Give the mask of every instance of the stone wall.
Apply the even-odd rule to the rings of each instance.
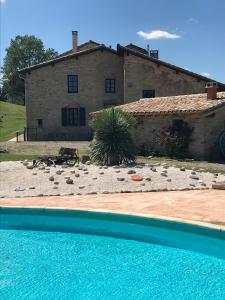
[[[133,138],[138,149],[145,147],[149,150],[164,155],[166,154],[164,147],[159,144],[159,138],[157,138],[160,129],[165,128],[172,125],[173,120],[180,119],[188,122],[189,126],[194,129],[191,137],[191,141],[189,145],[189,149],[187,151],[189,157],[201,158],[205,157],[205,138],[204,131],[205,133],[204,124],[204,119],[200,116],[194,115],[182,116],[178,114],[177,115],[159,116],[153,116],[137,117],[137,124],[133,131]]]
[[[91,130],[89,126],[89,113],[95,111],[99,110],[111,104],[123,104],[123,77],[122,58],[113,53],[106,51],[97,51],[83,56],[75,57],[71,59],[59,62],[54,65],[50,65],[30,71],[32,72],[26,75],[26,103],[28,135],[28,140],[86,140],[91,138]],[[61,122],[61,109],[65,107],[71,108],[80,107],[85,107],[86,111],[86,126],[76,127],[62,127]],[[67,90],[67,75],[78,75],[78,93],[69,94]],[[113,94],[105,93],[105,78],[116,78],[116,93]],[[43,128],[38,128],[37,119],[43,119]]]
[[[184,73],[173,70],[169,68],[148,60],[131,54],[127,55],[125,53],[124,58],[125,80],[125,103],[133,102],[142,98],[142,90],[155,90],[155,97],[168,96],[189,94],[202,93],[205,91],[205,82]]]

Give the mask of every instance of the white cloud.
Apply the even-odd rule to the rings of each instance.
[[[209,78],[210,76],[210,74],[206,72],[202,72],[201,75]]]
[[[6,1],[4,0],[0,0],[0,3],[4,3]]]
[[[150,40],[163,39],[176,39],[182,37],[176,34],[170,33],[166,31],[156,30],[152,30],[151,32],[147,33],[148,32],[138,31],[137,33],[138,35],[146,40]]]
[[[190,18],[186,21],[189,23],[198,23],[200,22],[196,19],[191,17],[192,18]]]

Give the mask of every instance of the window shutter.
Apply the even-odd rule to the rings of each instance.
[[[86,120],[85,112],[85,108],[81,108],[79,109],[80,117],[80,126],[85,126],[86,125],[86,121],[85,118]]]
[[[62,119],[61,117],[62,125],[63,126],[67,126],[67,109],[66,108],[62,108],[61,113]]]

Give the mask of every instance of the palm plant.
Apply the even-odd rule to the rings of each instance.
[[[94,131],[94,139],[91,146],[91,156],[92,160],[102,165],[117,165],[122,163],[126,163],[131,161],[135,161],[135,147],[131,135],[131,129],[135,123],[135,119],[131,116],[119,109],[114,108],[110,108],[102,111],[96,114],[93,119],[91,125]]]

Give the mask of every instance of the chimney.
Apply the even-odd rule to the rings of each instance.
[[[150,50],[150,57],[155,58],[153,59],[158,59],[159,57],[159,51],[157,50]]]
[[[72,47],[74,52],[77,52],[78,50],[78,31],[72,31]]]
[[[207,92],[207,99],[210,100],[215,100],[217,97],[217,90],[218,86],[216,82],[208,82],[205,87]]]

